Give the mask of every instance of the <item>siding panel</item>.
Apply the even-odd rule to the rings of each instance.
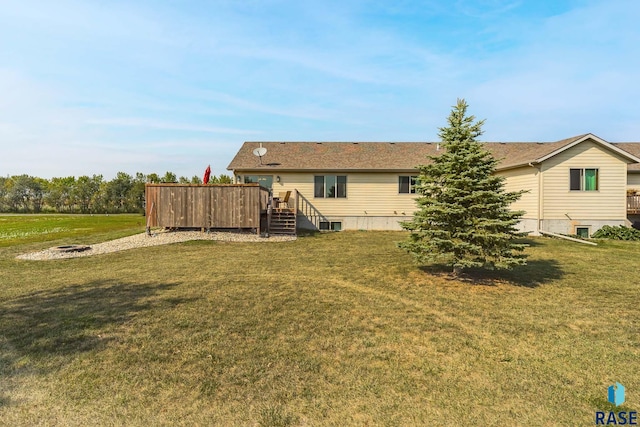
[[[398,177],[402,174],[386,173],[341,173],[347,176],[347,198],[340,198],[330,199],[314,197],[314,173],[279,173],[281,179],[279,183],[274,179],[274,196],[281,192],[297,190],[320,214],[328,216],[398,216],[413,215],[417,207],[415,200],[416,194],[399,194],[398,189]],[[527,211],[527,218],[535,218],[537,214],[537,188],[538,172],[536,168],[527,167],[499,173],[506,177],[505,184],[506,191],[515,191],[526,189],[531,191],[523,195],[521,199],[513,205],[513,209]]]
[[[623,159],[593,142],[587,141],[571,148],[544,162],[542,166],[543,192],[543,219],[567,219],[567,216],[573,219],[624,219],[626,215],[626,188],[620,184],[626,182],[627,164]],[[569,172],[570,168],[599,168],[599,191],[569,191]]]
[[[498,172],[498,175],[505,177],[505,190],[509,192],[525,190],[529,193],[524,193],[519,200],[512,204],[511,209],[516,210],[522,210],[526,212],[523,218],[528,218],[533,219],[537,218],[538,212],[538,179],[539,169],[527,166],[520,168]]]
[[[280,192],[297,190],[301,195],[323,215],[336,216],[395,216],[412,215],[416,209],[415,194],[398,194],[398,174],[390,173],[337,173],[337,175],[347,175],[347,198],[314,198],[314,176],[320,174],[306,173],[280,173],[281,181],[273,184],[274,196]]]
[[[627,173],[627,187],[629,190],[633,190],[640,191],[640,173],[632,173],[634,174],[629,173],[628,175]]]

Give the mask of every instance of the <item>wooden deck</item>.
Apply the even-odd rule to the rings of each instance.
[[[183,228],[248,229],[255,229],[259,234],[261,230],[261,218],[265,217],[269,201],[269,191],[257,184],[231,184],[209,185],[177,184],[146,184],[145,191],[147,227]]]
[[[627,214],[640,214],[640,195],[635,195],[633,196],[627,196]]]

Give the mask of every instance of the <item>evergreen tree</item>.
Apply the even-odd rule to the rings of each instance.
[[[521,252],[525,245],[516,243],[515,239],[522,236],[515,227],[524,212],[509,210],[510,204],[519,199],[523,192],[506,192],[503,187],[504,178],[494,174],[498,161],[475,139],[482,134],[483,120],[474,123],[475,116],[466,116],[467,106],[465,101],[459,99],[448,118],[448,126],[440,129],[439,136],[442,141],[441,155],[429,156],[430,163],[418,167],[420,172],[417,189],[417,209],[412,220],[401,223],[402,227],[411,232],[407,241],[400,243],[400,247],[413,254],[419,263],[437,262],[452,266],[455,274],[466,268],[479,267],[490,269],[506,269],[527,263]]]

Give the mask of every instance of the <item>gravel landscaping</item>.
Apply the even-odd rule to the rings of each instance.
[[[151,236],[143,233],[107,242],[90,245],[89,249],[78,251],[62,251],[57,248],[51,248],[36,252],[20,255],[15,258],[26,260],[46,260],[82,257],[108,253],[136,248],[183,242],[193,240],[211,240],[227,242],[283,242],[296,240],[296,236],[271,236],[267,238],[248,233],[222,232],[178,231],[159,231],[151,234]]]

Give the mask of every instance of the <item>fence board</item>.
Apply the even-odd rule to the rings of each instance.
[[[154,227],[179,228],[250,228],[259,230],[261,214],[265,214],[269,197],[269,191],[256,184],[200,185],[168,184],[146,184],[145,189],[146,211],[149,226]]]

